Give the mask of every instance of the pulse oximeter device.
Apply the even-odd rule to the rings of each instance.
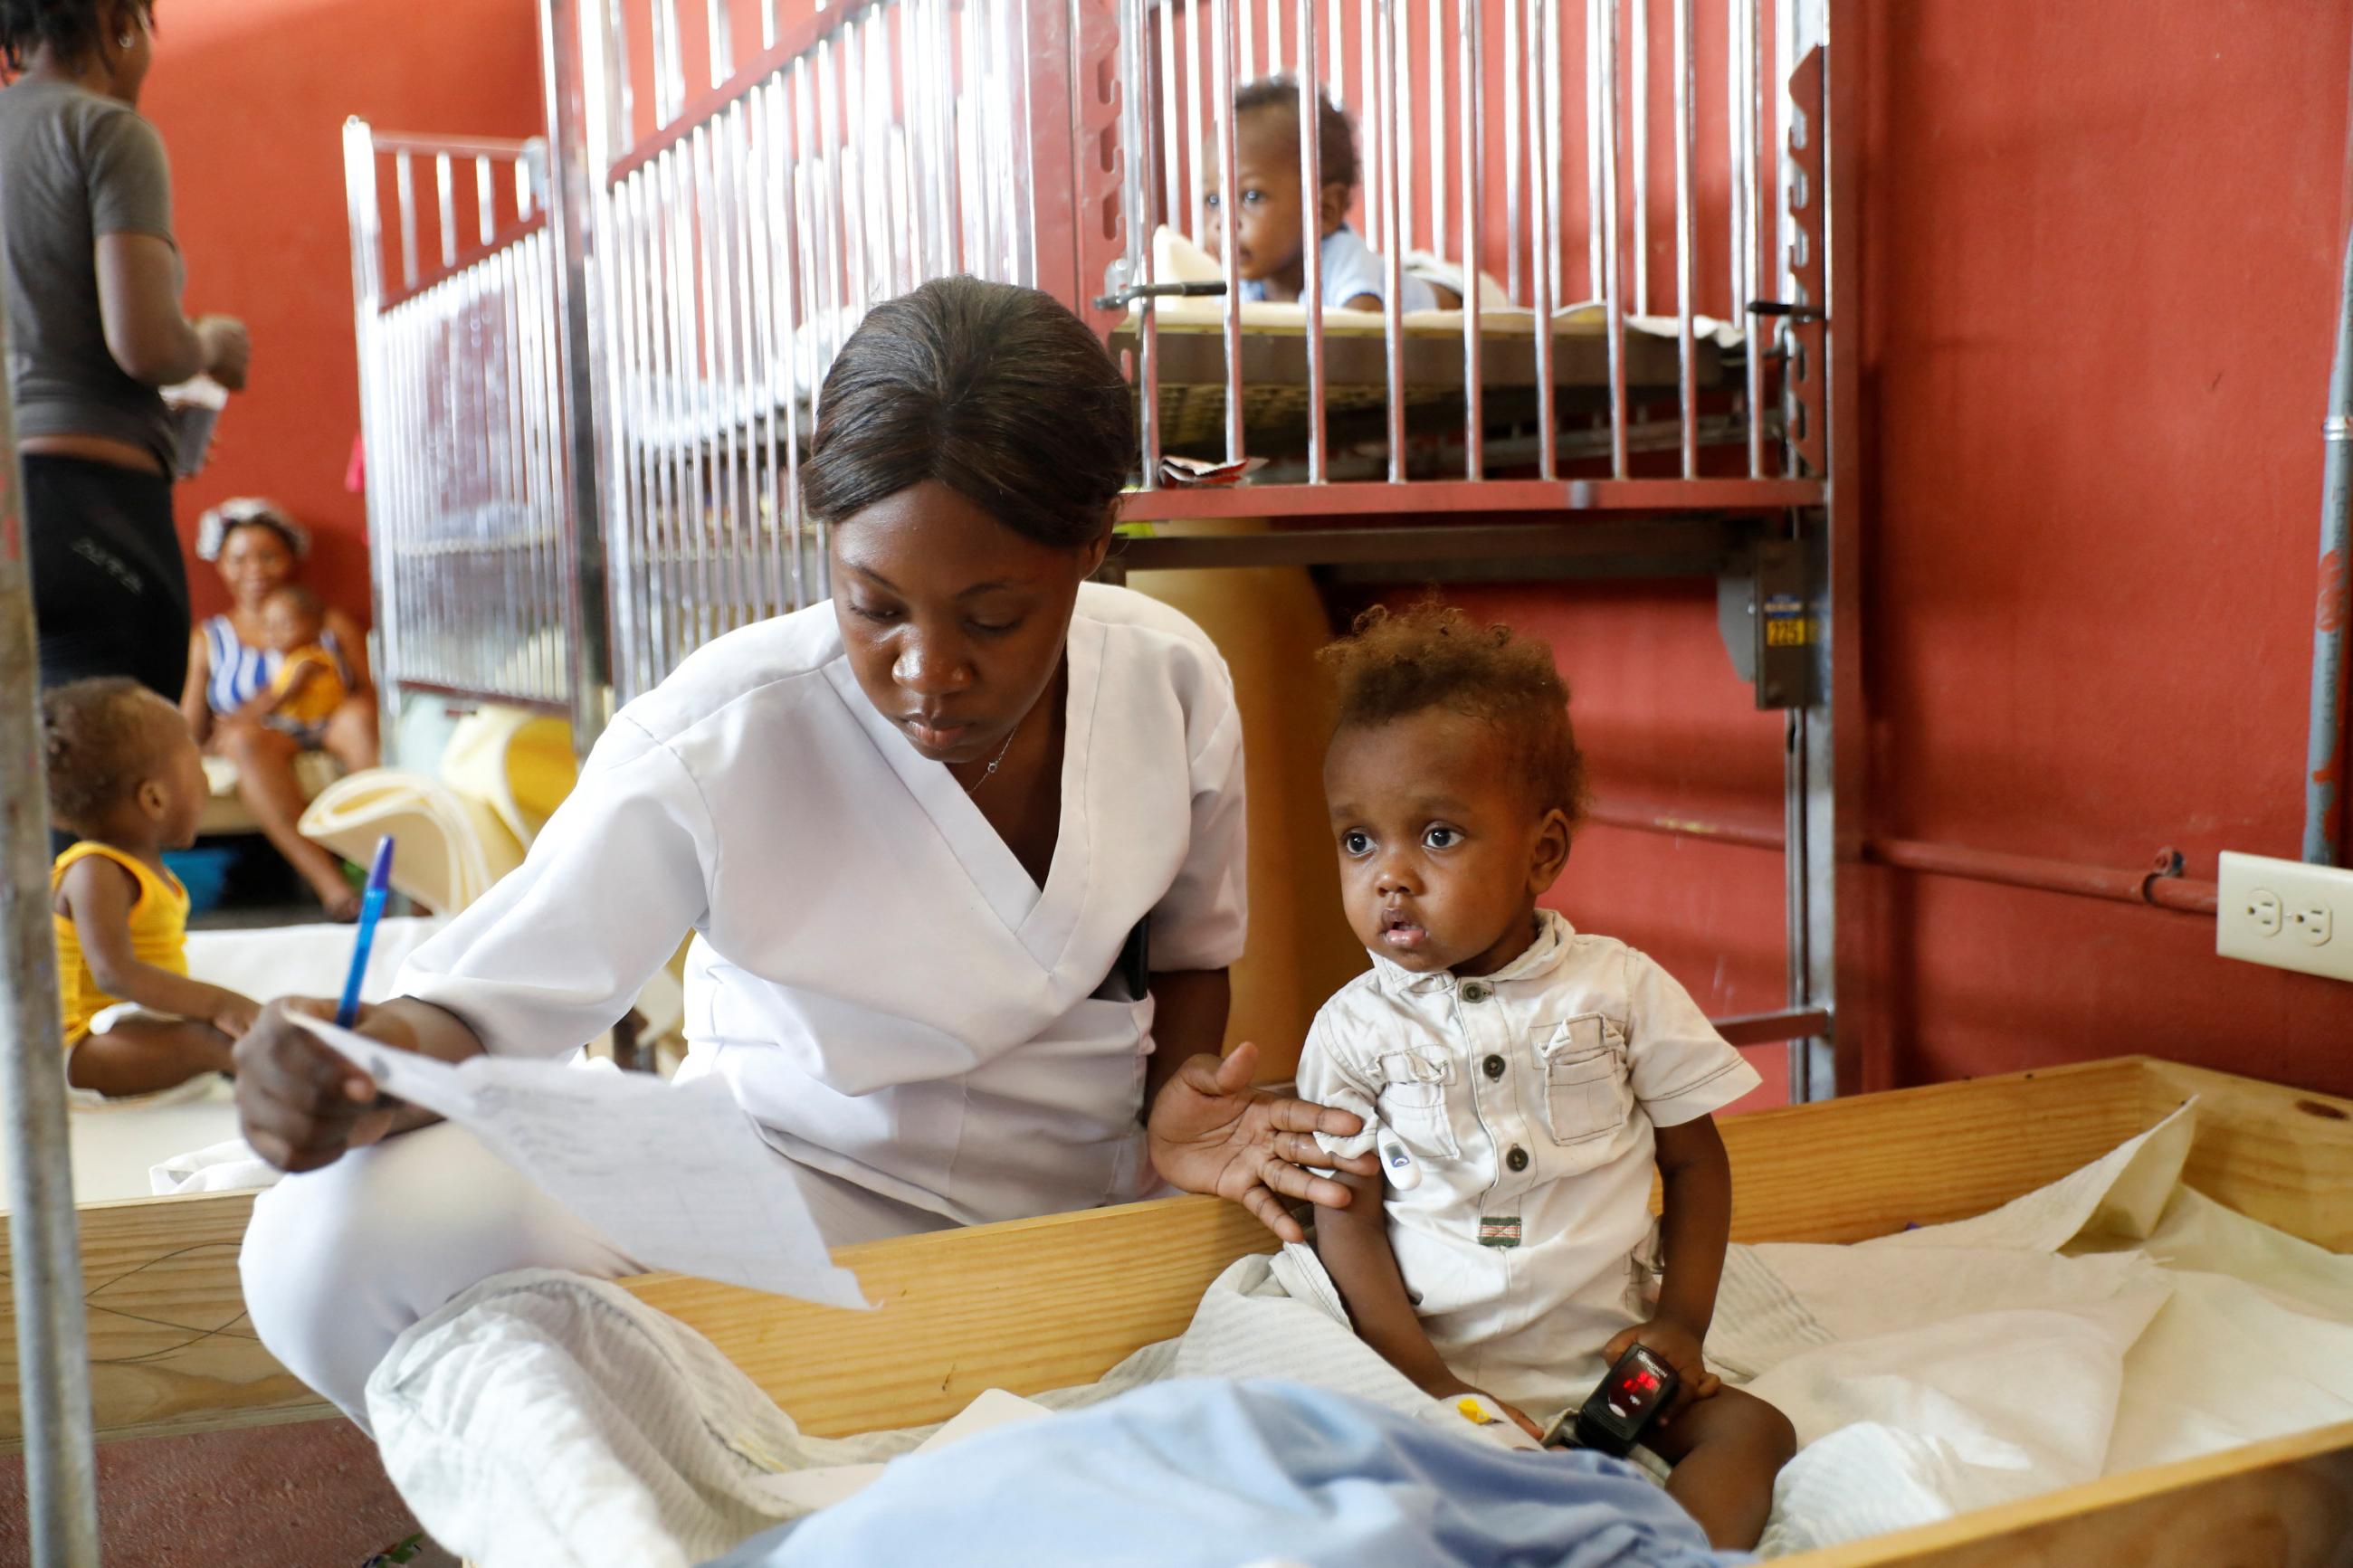
[[[1673,1366],[1638,1342],[1623,1354],[1580,1407],[1562,1415],[1545,1436],[1546,1447],[1577,1446],[1621,1458],[1639,1443],[1674,1396],[1681,1380]]]
[[[1393,1133],[1384,1128],[1376,1134],[1376,1144],[1379,1160],[1388,1184],[1397,1190],[1407,1191],[1417,1187],[1422,1174],[1411,1154]]]

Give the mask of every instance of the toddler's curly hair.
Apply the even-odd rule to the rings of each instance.
[[[153,773],[164,750],[159,718],[170,709],[143,685],[129,678],[101,677],[73,681],[50,689],[42,697],[45,768],[51,816],[60,826],[78,830],[93,826]]]
[[[1500,625],[1482,625],[1463,611],[1431,597],[1398,611],[1377,605],[1356,616],[1350,634],[1320,648],[1317,658],[1337,680],[1336,730],[1379,726],[1436,706],[1497,725],[1509,735],[1519,766],[1538,811],[1560,809],[1575,826],[1587,806],[1587,773],[1568,712],[1569,692],[1545,645]]]

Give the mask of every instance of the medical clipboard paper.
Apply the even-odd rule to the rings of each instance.
[[[675,1087],[652,1075],[581,1070],[543,1059],[479,1056],[456,1066],[385,1046],[323,1020],[301,1016],[296,1020],[371,1077],[381,1091],[438,1113],[473,1133],[491,1151],[641,1264],[835,1307],[870,1309],[852,1273],[835,1265],[790,1169],[763,1140],[718,1077]]]

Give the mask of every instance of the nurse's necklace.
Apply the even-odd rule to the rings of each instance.
[[[1008,753],[1018,729],[1018,724],[1015,730],[1009,733],[997,756],[988,763],[981,776],[971,784],[965,786],[969,796],[996,774]]]

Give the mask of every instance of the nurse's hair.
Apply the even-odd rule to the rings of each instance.
[[[1484,625],[1432,595],[1399,611],[1377,605],[1356,616],[1350,634],[1320,648],[1316,658],[1335,677],[1338,691],[1336,731],[1377,727],[1436,707],[1494,724],[1506,732],[1537,812],[1559,808],[1575,826],[1588,805],[1586,771],[1568,712],[1569,693],[1546,645],[1501,625]]]
[[[840,349],[821,387],[818,422],[801,479],[806,507],[820,522],[837,523],[916,484],[934,480],[963,495],[1016,532],[1046,546],[1076,549],[1096,542],[1112,526],[1113,502],[1127,482],[1135,445],[1131,390],[1094,332],[1050,295],[1029,289],[957,277],[934,280],[872,310]]]
[[[75,831],[94,827],[140,784],[162,772],[174,745],[194,743],[177,710],[137,680],[121,677],[98,677],[63,684],[44,693],[41,700],[45,771],[51,816],[59,826]]]

